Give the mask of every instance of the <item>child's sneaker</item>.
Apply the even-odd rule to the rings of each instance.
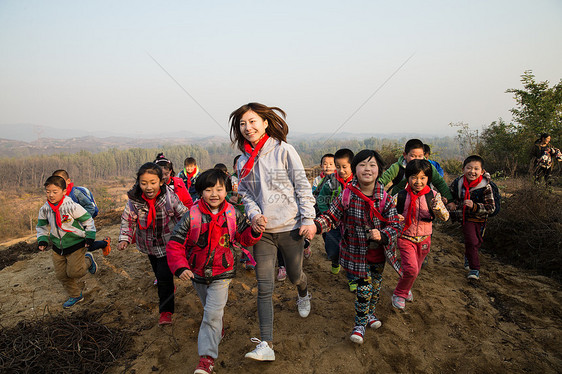
[[[108,244],[102,249],[103,255],[103,256],[107,256],[110,254],[111,250],[111,238],[109,237],[107,237],[103,240]]]
[[[355,326],[351,335],[350,338],[351,341],[357,344],[361,344],[364,342],[365,326]]]
[[[470,271],[469,263],[467,257],[464,257],[464,269],[468,271],[469,269]]]
[[[255,343],[259,343],[256,348],[252,351],[247,353],[244,357],[259,361],[275,361],[275,354],[273,349],[269,345],[266,341],[262,341],[256,338],[251,338],[251,341]]]
[[[246,270],[250,270],[248,271],[255,270],[255,265],[252,264],[248,261],[247,260],[244,264],[245,271]]]
[[[405,300],[409,302],[413,302],[414,299],[413,296],[411,289],[408,293],[408,295],[406,299]]]
[[[162,312],[161,314],[160,312],[159,325],[167,325],[172,324],[172,313],[170,312]]]
[[[331,273],[335,275],[337,275],[339,272],[341,268],[341,266],[339,264],[335,266],[333,265],[335,264],[332,264],[331,269]]]
[[[212,374],[213,372],[214,364],[214,360],[212,357],[208,356],[200,356],[200,358],[199,363],[194,372],[194,374]]]
[[[305,259],[309,259],[310,258],[312,254],[312,250],[309,245],[309,247],[305,248],[304,251],[304,257]]]
[[[479,280],[479,270],[470,270],[467,277],[469,279]]]
[[[80,297],[69,297],[69,299],[63,303],[63,308],[69,308],[80,302],[82,302],[84,299],[81,292]]]
[[[351,292],[356,292],[357,290],[357,281],[353,280],[349,280],[348,283],[350,293]]]
[[[304,297],[298,296],[297,302],[297,306],[299,314],[302,318],[306,318],[309,314],[311,309],[311,305],[310,301],[311,297],[309,293]]]
[[[97,265],[92,254],[92,253],[87,252],[85,255],[86,258],[90,259],[91,263],[88,269],[88,270],[91,274],[95,274],[97,271]]]
[[[404,298],[393,294],[392,297],[392,306],[398,309],[403,310],[405,309],[405,300]]]
[[[285,280],[287,276],[286,269],[284,266],[280,266],[278,271],[277,278],[278,281],[283,281]]]
[[[382,322],[374,315],[370,315],[368,318],[367,326],[373,329],[377,329],[381,327],[382,326]]]
[[[154,279],[153,284],[153,286],[157,286],[158,284],[158,280],[156,279]]]

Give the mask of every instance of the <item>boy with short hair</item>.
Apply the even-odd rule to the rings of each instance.
[[[406,187],[407,181],[405,177],[405,168],[408,162],[414,159],[424,159],[424,145],[422,141],[418,139],[411,139],[406,142],[403,154],[396,163],[392,164],[381,176],[378,180],[385,186],[392,181],[392,184],[389,188],[391,195],[395,195]],[[439,174],[435,167],[432,165],[433,171],[432,173],[433,177],[432,184],[441,195],[445,204],[452,199],[451,192],[443,178]]]
[[[430,159],[431,153],[431,149],[429,145],[428,144],[424,144],[424,156],[436,169],[441,177],[444,177],[444,171],[441,166],[437,161],[433,160]]]
[[[328,153],[322,156],[320,165],[323,171],[313,180],[312,188],[313,196],[316,197],[319,195],[321,189],[326,181],[328,176],[332,174],[336,171],[335,160],[335,154]]]
[[[483,234],[488,216],[494,212],[496,207],[490,174],[484,170],[484,161],[480,156],[472,155],[465,159],[463,163],[463,175],[459,176],[452,182],[450,187],[454,199],[447,206],[460,221],[461,219],[465,246],[465,267],[468,262],[468,279],[478,280],[480,267],[478,252],[483,241]]]
[[[350,150],[345,148],[337,151],[334,156],[334,161],[336,168],[336,172],[326,177],[326,181],[320,191],[317,198],[317,204],[321,214],[329,210],[331,202],[346,188],[353,178],[353,174],[351,170],[351,162],[355,154]],[[338,274],[340,270],[339,257],[339,244],[341,240],[341,232],[339,227],[327,232],[324,238],[325,242],[325,249],[328,256],[332,263],[331,268],[332,275]],[[356,289],[356,284],[350,284],[350,290],[353,291]]]
[[[63,304],[63,308],[70,308],[79,302],[83,301],[82,291],[84,286],[83,282],[78,282],[88,271],[92,274],[97,273],[97,265],[92,254],[86,252],[87,247],[93,244],[96,232],[94,221],[89,213],[80,205],[67,196],[67,187],[64,178],[57,176],[50,176],[44,184],[47,201],[39,210],[38,221],[36,228],[38,244],[38,249],[44,251],[51,241],[53,250],[52,257],[56,277],[70,297]],[[50,233],[47,227],[50,226]]]
[[[187,157],[184,161],[184,169],[179,173],[178,177],[183,180],[192,198],[193,202],[200,198],[195,188],[195,184],[197,177],[200,172],[196,160],[192,157]]]
[[[66,196],[68,196],[76,203],[80,205],[94,218],[97,214],[97,207],[94,201],[90,190],[85,187],[79,187],[75,186],[66,170],[62,169],[59,169],[53,172],[52,176],[58,176],[63,178],[66,183]],[[106,237],[100,241],[96,241],[88,247],[88,251],[90,252],[101,249],[104,256],[108,256],[111,251],[111,237]],[[92,196],[91,200],[87,195]]]

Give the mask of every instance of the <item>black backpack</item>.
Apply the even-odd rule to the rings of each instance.
[[[495,183],[490,180],[489,183],[492,189],[495,207],[492,213],[487,216],[492,217],[497,215],[501,209],[501,195],[499,189]],[[471,199],[477,202],[483,202],[483,194],[485,187],[474,190],[470,192]],[[462,201],[462,197],[460,196],[462,189],[462,176],[458,178],[456,185],[457,189],[457,195]]]
[[[397,202],[396,207],[397,211],[399,214],[403,214],[406,200],[408,192],[405,190],[401,190],[397,195]],[[435,196],[433,190],[431,190],[426,194],[424,195],[428,206],[431,217],[430,219],[421,219],[424,221],[432,221],[435,219],[435,215],[432,209],[431,208],[431,203]]]

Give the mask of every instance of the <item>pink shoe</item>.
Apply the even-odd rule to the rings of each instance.
[[[286,270],[284,266],[280,266],[278,271],[277,280],[280,281],[284,281],[286,279],[287,275]]]
[[[403,310],[405,309],[405,299],[402,297],[396,295],[392,295],[392,306],[398,309]]]

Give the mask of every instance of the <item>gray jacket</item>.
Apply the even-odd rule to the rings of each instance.
[[[281,142],[273,138],[269,138],[256,158],[252,171],[244,178],[240,179],[238,192],[241,196],[248,216],[250,220],[256,215],[263,214],[268,220],[266,228],[266,233],[273,233],[286,232],[298,228],[302,225],[312,225],[315,217],[314,200],[310,184],[300,158],[294,147],[285,142]],[[250,154],[244,153],[238,160],[237,169],[240,171],[249,158]]]

